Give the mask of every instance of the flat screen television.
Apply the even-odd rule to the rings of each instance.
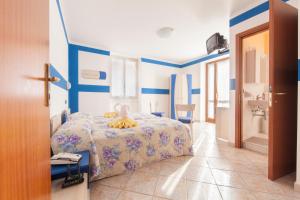
[[[225,37],[219,34],[221,33],[216,33],[212,35],[206,42],[207,49],[207,53],[209,54],[218,49],[222,49],[225,48],[226,50],[227,46],[227,40],[223,38]]]

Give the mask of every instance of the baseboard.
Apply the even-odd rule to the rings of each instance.
[[[296,182],[294,184],[294,190],[298,192],[300,192],[300,183]]]

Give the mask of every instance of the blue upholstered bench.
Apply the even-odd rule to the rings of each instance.
[[[66,165],[51,165],[51,179],[54,180],[66,177],[68,173],[68,166]],[[75,152],[82,155],[82,158],[80,162],[80,172],[83,173],[87,173],[89,178],[89,162],[90,158],[89,151],[83,151],[79,152]],[[78,171],[77,165],[70,165],[71,172],[72,174],[76,174]]]

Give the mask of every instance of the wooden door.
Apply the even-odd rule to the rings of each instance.
[[[216,89],[217,84],[216,81],[216,73],[217,67],[216,62],[206,63],[206,122],[215,123],[216,107],[216,100],[217,102],[216,96],[217,92]]]
[[[271,98],[269,128],[269,166],[268,175],[269,179],[273,180],[295,171],[296,165],[296,153],[297,131],[297,84],[298,30],[298,15],[297,9],[280,0],[270,0],[270,22],[269,26],[270,32],[270,94]]]
[[[50,161],[49,110],[45,103],[45,84],[43,80],[44,75],[45,65],[48,61],[49,37],[49,1],[45,0],[1,0],[0,5],[0,111],[0,186],[1,190],[0,195],[0,200],[21,200],[50,199],[50,190],[51,186],[50,173]]]

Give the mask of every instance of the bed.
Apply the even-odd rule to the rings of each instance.
[[[89,150],[91,155],[90,172],[91,176],[91,180],[94,180],[134,171],[139,168],[152,162],[167,159],[178,156],[187,155],[193,155],[192,141],[189,128],[180,122],[167,118],[163,118],[148,114],[134,113],[130,114],[130,118],[134,119],[138,123],[138,127],[123,129],[117,129],[111,128],[107,125],[112,119],[105,118],[100,116],[94,116],[83,113],[74,113],[69,116],[67,121],[60,126],[56,125],[59,123],[52,119],[52,124],[56,123],[51,140],[51,144],[53,153],[66,152],[73,152],[85,150]]]

